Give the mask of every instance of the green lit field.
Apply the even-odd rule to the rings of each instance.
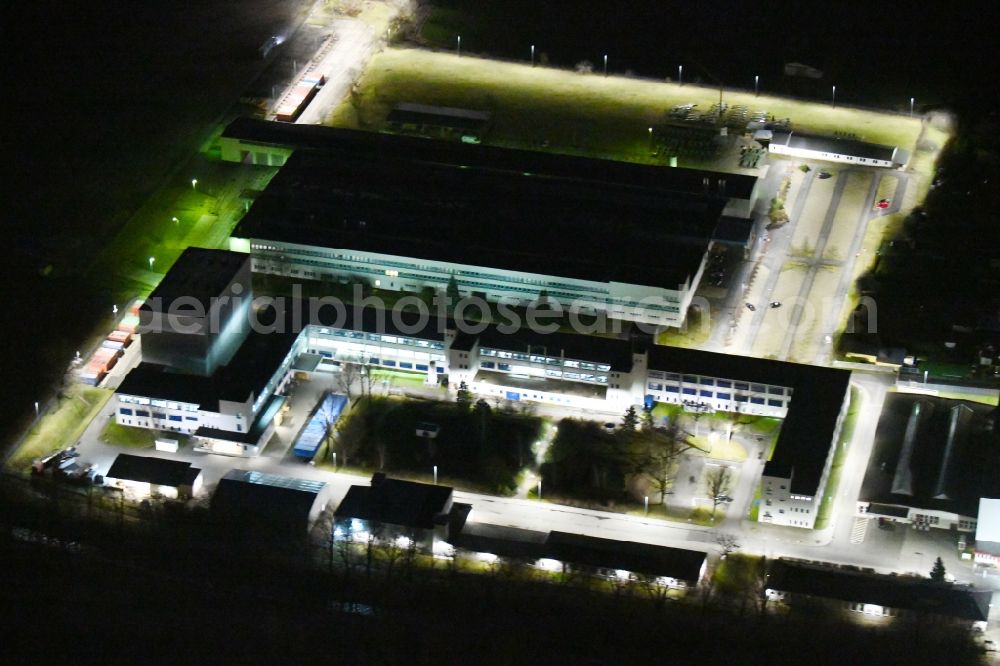
[[[114,445],[129,448],[153,448],[155,441],[154,431],[147,429],[122,425],[110,420],[105,427],[100,437],[103,442]],[[172,433],[171,438],[179,439],[176,435]]]
[[[558,151],[645,162],[656,161],[650,154],[648,127],[661,121],[672,107],[693,102],[703,111],[719,101],[718,89],[568,71],[412,49],[388,49],[372,57],[354,95],[335,110],[326,122],[332,125],[378,129],[393,105],[404,101],[493,111],[494,119],[489,141],[494,144],[549,148]],[[819,103],[726,91],[722,100],[731,106],[744,105],[751,111],[763,111],[777,118],[790,118],[795,128],[823,133],[846,132],[865,140],[913,148],[920,130],[920,121],[899,115],[839,107],[834,109]],[[687,166],[705,166],[688,161]]]
[[[14,472],[26,472],[28,467],[33,460],[72,445],[81,437],[85,429],[113,394],[110,390],[86,387],[77,383],[68,388],[56,406],[40,419],[28,432],[20,446],[11,456],[7,463],[8,469]]]

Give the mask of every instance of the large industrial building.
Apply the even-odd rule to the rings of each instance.
[[[1000,497],[1000,457],[997,453],[989,406],[961,400],[952,400],[919,394],[895,393],[887,397],[876,433],[875,442],[856,507],[858,516],[908,525],[918,529],[939,528],[964,532],[975,532],[981,499]]]
[[[438,384],[445,376],[453,389],[464,381],[475,394],[502,400],[539,402],[586,409],[601,413],[620,412],[632,405],[665,402],[702,410],[709,409],[784,418],[779,445],[764,470],[761,521],[811,529],[823,492],[849,399],[848,371],[653,345],[647,336],[633,335],[624,340],[565,333],[543,333],[524,328],[508,331],[503,324],[476,324],[475,330],[419,312],[386,311],[352,306],[318,308],[313,313],[305,302],[290,302],[283,310],[284,322],[277,321],[275,312],[264,313],[281,333],[250,332],[230,362],[209,376],[178,372],[167,366],[143,362],[124,379],[117,392],[117,419],[120,424],[192,434],[197,449],[232,455],[257,455],[270,437],[290,374],[335,371],[345,362],[422,374],[428,384]]]
[[[250,262],[248,257],[235,253],[189,247],[182,254],[139,309],[139,331],[143,336],[142,353],[145,361],[200,375],[211,375],[219,367],[229,362],[248,333],[247,309],[250,303]]]
[[[580,311],[659,326],[680,326],[696,289],[722,219],[728,244],[733,218],[752,236],[752,215],[757,195],[757,178],[753,176],[644,165],[320,127],[283,125],[240,118],[228,127],[222,137],[224,159],[284,165],[235,230],[232,249],[251,252],[253,271],[303,279],[358,283],[393,291],[445,290],[452,283],[461,295],[528,304],[543,296]]]

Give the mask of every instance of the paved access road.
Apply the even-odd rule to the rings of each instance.
[[[723,305],[716,310],[707,350],[820,364],[830,363],[831,339],[841,324],[845,300],[862,264],[871,257],[864,257],[863,242],[871,221],[902,210],[911,175],[901,171],[878,170],[818,162],[807,162],[810,171],[804,173],[797,168],[798,161],[772,159],[763,186],[762,202],[755,213],[765,226],[766,206],[784,178],[790,179],[787,206],[789,223],[765,231],[749,259],[741,265]],[[874,210],[873,204],[879,191],[892,201],[888,210]],[[768,306],[773,300],[782,303],[777,309]],[[821,171],[831,174],[829,178],[819,178]],[[745,304],[752,303],[756,309],[752,312]],[[883,179],[895,187],[883,187]]]

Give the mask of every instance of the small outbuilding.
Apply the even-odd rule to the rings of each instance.
[[[436,541],[447,541],[449,518],[452,507],[453,488],[449,487],[388,478],[384,473],[375,473],[372,478],[370,486],[353,485],[335,512],[335,537],[363,541],[373,536],[381,540],[396,540],[407,545],[414,542],[420,551],[431,552]]]
[[[299,543],[305,539],[309,530],[329,502],[328,485],[324,482],[269,474],[250,470],[232,469],[220,480],[211,502],[212,512],[225,528],[239,535],[253,535],[257,540]]]
[[[202,482],[201,469],[193,467],[190,462],[155,457],[126,454],[119,454],[105,476],[106,484],[121,488],[135,499],[140,499],[152,496],[173,499],[193,497],[199,493]]]

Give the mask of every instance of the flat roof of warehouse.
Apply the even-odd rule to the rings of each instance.
[[[774,132],[771,144],[779,144],[792,148],[875,159],[881,160],[892,161],[897,149],[893,146],[876,144],[855,139],[802,133],[798,132]]]
[[[247,262],[249,258],[246,254],[223,250],[187,247],[173,264],[140,308],[149,312],[155,304],[161,311],[166,312],[172,302],[177,298],[194,299],[201,303],[205,313],[209,310],[211,299],[221,295]]]
[[[202,471],[198,468],[193,467],[190,462],[147,456],[139,456],[119,453],[106,475],[109,478],[140,482],[169,487],[176,487],[191,484]]]
[[[447,520],[447,512],[450,508],[452,488],[446,486],[415,482],[387,477],[377,472],[373,477],[371,486],[352,485],[333,515],[338,519],[353,518],[378,523],[424,529],[431,529]]]
[[[469,169],[485,169],[498,172],[525,173],[577,180],[592,180],[604,183],[702,197],[706,196],[706,178],[709,192],[717,195],[722,180],[723,196],[749,199],[756,183],[756,176],[740,174],[640,164],[476,144],[467,144],[312,125],[290,124],[243,117],[232,121],[223,132],[222,137],[295,148],[329,151],[345,157],[364,156],[378,160],[401,159],[414,163],[462,165]]]
[[[372,156],[328,155],[296,151],[233,231],[236,237],[358,251],[601,282],[620,282],[676,289],[695,277],[725,203],[723,199],[678,198],[660,190],[575,178],[554,177],[523,171],[518,172]],[[463,279],[459,265],[455,278]]]
[[[457,129],[476,130],[481,129],[488,123],[492,116],[491,112],[450,107],[434,106],[422,104],[404,102],[395,105],[388,115],[388,122],[405,124],[407,123],[445,127]]]
[[[1000,496],[1000,464],[987,454],[988,442],[982,433],[991,407],[977,403],[917,394],[890,393],[886,397],[875,433],[875,439],[858,500],[872,502],[870,512],[893,515],[888,509],[894,506],[941,511],[975,517],[980,508],[980,498]],[[904,508],[899,515],[908,515]]]
[[[910,578],[869,573],[850,569],[779,559],[770,564],[766,587],[776,590],[850,602],[873,604],[893,608],[959,618],[970,621],[986,621],[993,592],[955,585],[937,583],[921,578]]]

